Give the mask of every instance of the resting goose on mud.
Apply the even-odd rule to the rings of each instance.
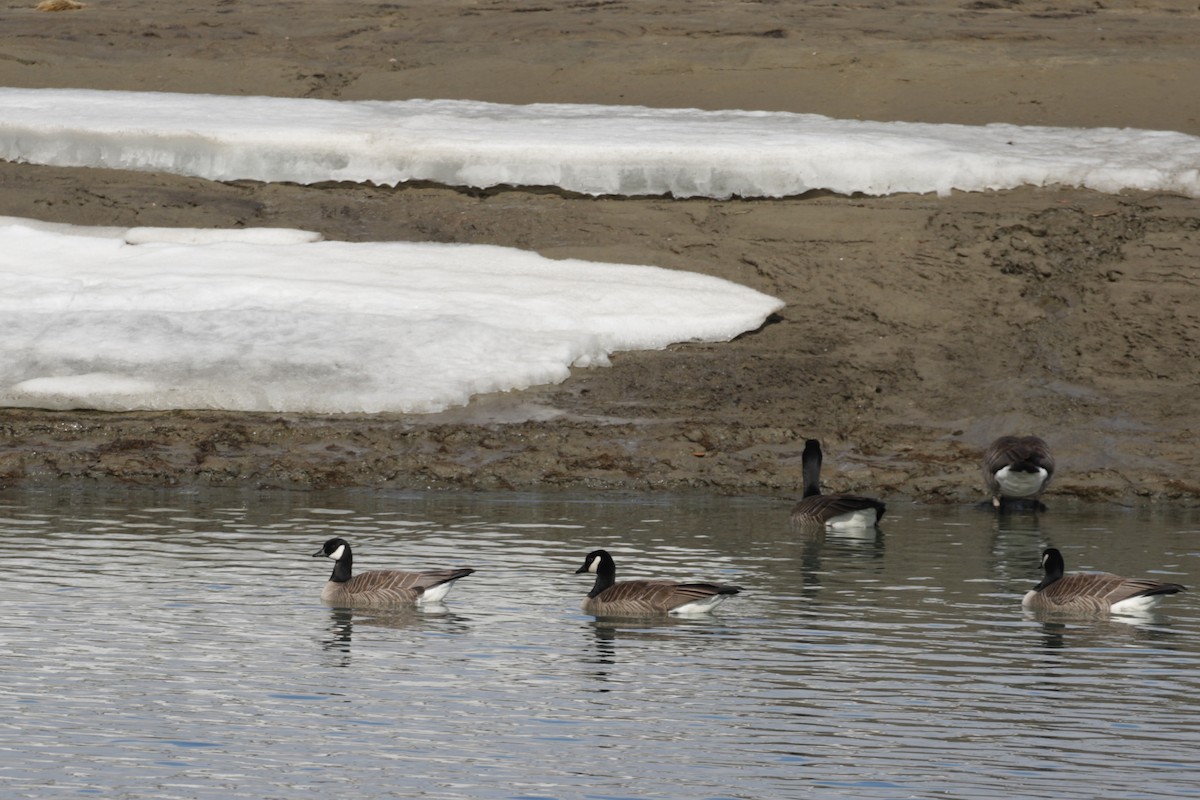
[[[1000,508],[1005,499],[1033,502],[1037,508],[1042,508],[1038,497],[1050,481],[1055,471],[1055,462],[1045,441],[1038,436],[1000,436],[986,450],[983,459],[984,479],[994,507]]]
[[[1185,591],[1185,586],[1146,579],[1134,579],[1103,572],[1064,574],[1065,563],[1061,552],[1055,548],[1048,548],[1042,553],[1041,564],[1045,573],[1044,579],[1023,597],[1022,605],[1028,609],[1081,614],[1136,613],[1147,611],[1168,595]]]
[[[606,550],[597,550],[588,554],[576,574],[590,573],[596,575],[595,584],[582,603],[584,612],[601,617],[617,616],[640,617],[668,614],[697,614],[709,612],[740,591],[741,587],[700,582],[684,583],[666,580],[637,580],[617,582],[615,562]]]
[[[375,570],[352,575],[353,556],[349,543],[341,538],[331,538],[312,557],[324,556],[335,560],[333,571],[321,594],[321,599],[329,604],[340,607],[395,607],[440,602],[458,579],[472,574],[475,570],[470,568],[456,568],[416,572],[393,570]]]
[[[849,494],[835,494],[821,495],[820,490],[820,475],[822,460],[822,452],[819,440],[809,439],[805,443],[802,459],[804,494],[792,509],[790,518],[793,524],[806,525],[821,525],[837,530],[875,527],[886,511],[886,505],[877,499]]]

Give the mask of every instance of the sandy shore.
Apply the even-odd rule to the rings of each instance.
[[[1200,199],[1033,188],[1001,193],[867,198],[817,194],[777,201],[588,198],[536,191],[467,192],[435,186],[221,184],[161,174],[50,168],[0,162],[0,213],[82,224],[208,226],[265,225],[309,228],[336,239],[429,240],[510,245],[557,257],[652,264],[718,275],[775,295],[789,303],[776,320],[733,342],[617,355],[611,368],[579,370],[564,384],[478,399],[467,407],[431,417],[315,417],[197,412],[108,414],[0,410],[0,486],[78,479],[180,485],[703,489],[788,496],[798,491],[802,439],[824,439],[828,487],[938,503],[982,499],[977,456],[999,433],[1038,432],[1051,443],[1061,465],[1054,495],[1116,502],[1198,504],[1200,489],[1196,431],[1200,377]],[[6,3],[0,85],[179,91],[356,99],[428,97],[799,111],[865,119],[1173,129],[1200,136],[1200,14],[1195,3],[1154,0],[1111,7],[1014,0],[836,3],[529,2],[502,0],[378,3],[93,2],[79,12],[41,13],[25,0]]]

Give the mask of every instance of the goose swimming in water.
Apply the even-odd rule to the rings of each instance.
[[[1042,553],[1041,562],[1045,575],[1044,579],[1024,596],[1022,605],[1028,609],[1084,614],[1123,613],[1137,613],[1149,610],[1165,597],[1186,590],[1183,585],[1146,579],[1133,579],[1102,572],[1064,574],[1065,563],[1061,552],[1055,548],[1048,548]]]
[[[331,538],[312,557],[325,556],[335,561],[333,571],[321,594],[321,599],[334,606],[345,607],[355,606],[382,607],[408,606],[424,603],[435,603],[442,600],[458,579],[472,574],[475,570],[470,568],[455,568],[417,572],[394,570],[377,570],[363,572],[357,575],[352,574],[353,555],[349,543],[343,538]]]
[[[637,580],[617,582],[615,562],[606,550],[597,550],[588,554],[576,574],[590,573],[596,575],[595,584],[581,605],[585,612],[597,616],[628,616],[637,617],[667,614],[697,614],[710,612],[730,597],[742,591],[741,587],[700,582],[694,583],[683,583],[667,580]]]
[[[790,518],[793,524],[821,525],[838,530],[875,527],[886,511],[886,505],[877,499],[851,494],[835,494],[821,495],[820,490],[820,475],[822,460],[822,452],[819,440],[809,439],[805,443],[802,459],[804,494],[792,509]]]

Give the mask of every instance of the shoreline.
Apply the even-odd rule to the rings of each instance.
[[[291,414],[184,411],[123,413],[0,409],[5,445],[0,448],[0,489],[31,489],[54,485],[84,485],[156,489],[231,488],[266,490],[380,489],[410,491],[600,492],[701,493],[795,500],[800,497],[802,437],[794,430],[771,427],[647,420],[589,420],[559,415],[544,406],[519,408],[493,396],[496,417],[464,422],[464,408],[442,413],[429,421],[390,415],[319,417]],[[925,504],[978,504],[987,500],[980,473],[980,450],[950,436],[929,442],[917,429],[899,454],[862,450],[828,439],[824,490],[870,494],[886,501]],[[1103,468],[1074,472],[1067,463],[1045,495],[1046,502],[1088,502],[1133,507],[1197,508],[1200,487],[1167,474],[1133,475]]]

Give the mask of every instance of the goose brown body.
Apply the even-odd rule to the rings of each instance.
[[[321,598],[324,602],[337,606],[393,607],[414,605],[424,602],[435,602],[442,599],[455,581],[474,572],[472,568],[453,568],[424,571],[374,570],[352,575],[352,554],[349,544],[343,539],[335,538],[328,541],[312,557],[326,556],[335,559],[334,571],[322,590]]]
[[[822,456],[820,442],[814,439],[806,440],[802,458],[804,486],[804,495],[793,507],[790,517],[792,523],[798,525],[819,525],[837,528],[872,527],[878,524],[885,512],[887,506],[877,499],[853,494],[820,494],[820,475]]]
[[[1078,614],[1105,614],[1113,612],[1148,610],[1167,595],[1185,591],[1183,585],[1139,578],[1128,578],[1106,572],[1064,573],[1065,564],[1061,552],[1054,548],[1048,548],[1042,554],[1042,565],[1045,571],[1045,579],[1023,597],[1023,605],[1030,609]]]
[[[673,613],[706,613],[741,591],[741,587],[703,582],[685,583],[667,580],[637,580],[617,582],[615,563],[610,555],[602,549],[589,554],[575,574],[590,573],[597,575],[594,586],[582,603],[583,611],[598,616],[652,616]]]
[[[1023,499],[1028,498],[1036,499],[1051,481],[1055,470],[1055,462],[1047,443],[1038,436],[1009,436],[1000,436],[989,445],[983,456],[983,471],[985,484],[995,506],[999,507],[1005,498]]]

